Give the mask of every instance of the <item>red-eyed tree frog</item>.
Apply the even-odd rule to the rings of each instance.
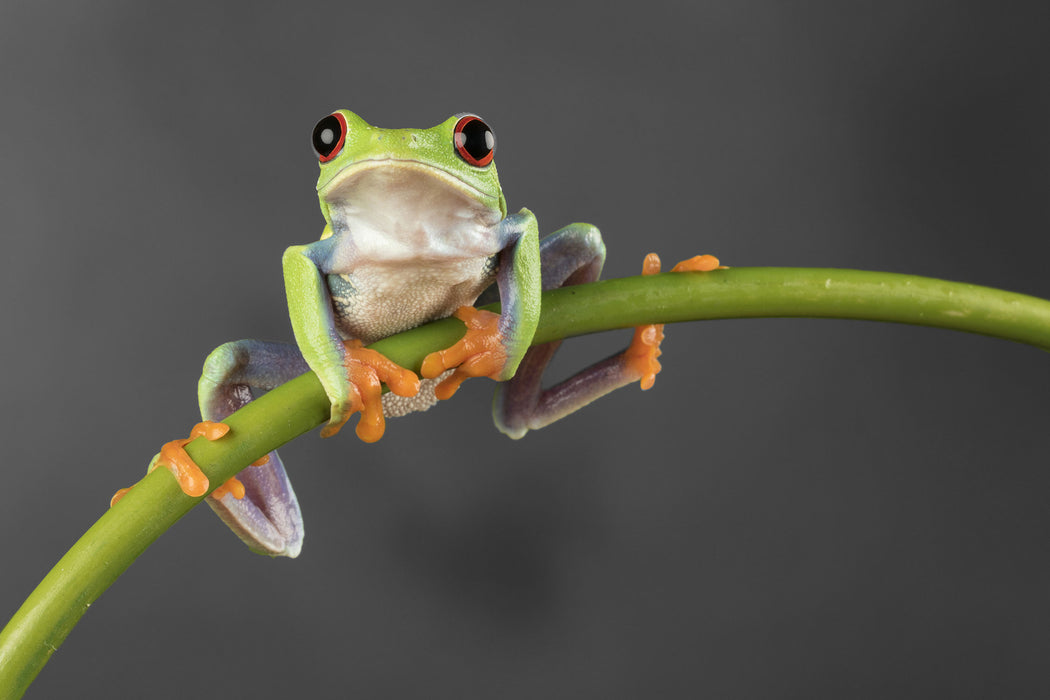
[[[527,208],[509,215],[494,163],[495,135],[476,114],[458,114],[429,129],[388,129],[373,127],[351,111],[339,110],[318,121],[311,138],[321,167],[317,190],[325,225],[319,241],[286,249],[283,268],[295,344],[243,340],[222,345],[207,357],[198,387],[204,421],[193,433],[217,440],[226,430],[219,421],[260,394],[309,370],[315,371],[331,402],[331,416],[321,435],[334,436],[353,413],[361,413],[355,432],[370,443],[384,435],[384,418],[424,410],[453,394],[464,379],[483,375],[501,382],[493,407],[496,427],[514,439],[557,420],[610,391],[640,379],[647,389],[659,368],[660,326],[641,326],[627,349],[550,388],[542,389],[542,374],[559,343],[530,347],[540,314],[542,290],[598,280],[606,252],[599,231],[589,224],[573,223],[540,240],[536,218]],[[208,503],[254,552],[295,557],[303,542],[303,523],[297,499],[276,451],[209,495]],[[422,379],[362,345],[451,314],[467,324],[467,334],[451,348],[427,356],[421,370]],[[173,470],[185,492],[203,496],[208,481],[181,449],[183,439],[167,445],[158,460]],[[472,307],[488,289],[502,303],[499,315]],[[713,256],[697,256],[676,269],[710,270],[719,266]],[[651,254],[644,272],[659,272],[659,259]],[[381,397],[381,381],[392,391]]]

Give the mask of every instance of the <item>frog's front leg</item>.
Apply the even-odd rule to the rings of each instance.
[[[528,430],[540,428],[552,423],[610,392],[635,381],[641,381],[643,390],[651,387],[660,366],[657,360],[660,342],[663,338],[662,326],[647,325],[637,328],[629,348],[583,370],[570,378],[548,389],[542,387],[543,372],[560,345],[560,341],[535,346],[529,350],[513,379],[499,386],[494,404],[494,419],[499,430],[515,439],[523,437]],[[540,244],[544,290],[595,281],[599,278],[605,257],[605,248],[598,229],[586,224],[572,224],[543,239]],[[710,256],[698,256],[675,270],[710,270],[718,267],[718,260]],[[650,254],[643,268],[643,274],[659,273],[659,258]]]
[[[283,261],[287,297],[291,321],[298,346],[307,364],[317,375],[331,402],[331,415],[328,423],[321,431],[322,437],[329,437],[337,433],[353,413],[360,412],[361,417],[356,429],[358,436],[366,442],[374,442],[382,437],[385,427],[381,397],[382,383],[386,383],[392,392],[400,396],[415,396],[419,390],[419,378],[412,372],[395,364],[376,351],[366,348],[357,340],[343,340],[336,327],[332,298],[324,276],[330,273],[338,255],[338,236],[329,236],[310,245],[289,247],[284,254]]]
[[[456,370],[436,388],[435,394],[440,399],[450,398],[466,378],[483,376],[502,381],[514,376],[531,343],[539,320],[542,288],[538,228],[534,215],[527,208],[501,221],[498,235],[501,245],[496,278],[502,310],[497,314],[467,306],[461,307],[454,314],[468,326],[465,336],[450,348],[430,354],[424,359],[420,374],[426,378],[433,378],[452,368]]]
[[[216,513],[253,551],[274,556],[296,557],[301,550],[304,530],[299,504],[277,451],[272,451],[263,460],[241,471],[237,477],[213,492],[205,501]],[[198,388],[201,413],[205,420],[220,421],[258,396],[309,370],[302,355],[294,345],[250,340],[225,343],[212,352],[206,360]]]

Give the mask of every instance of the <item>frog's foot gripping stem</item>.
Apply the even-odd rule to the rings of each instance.
[[[207,494],[209,487],[209,480],[185,450],[185,446],[200,436],[212,442],[222,437],[231,429],[225,423],[211,421],[202,421],[194,426],[188,438],[174,440],[164,444],[159,454],[150,464],[149,473],[159,466],[167,467],[172,473],[183,492],[189,497],[199,497]],[[130,487],[118,491],[111,500],[111,508],[130,490]],[[219,488],[225,489],[237,480],[233,478]],[[243,497],[243,488],[240,489]]]
[[[342,406],[333,406],[333,420],[321,430],[321,437],[331,437],[337,433],[353,413],[360,411],[361,415],[355,432],[362,441],[370,443],[379,440],[385,432],[385,422],[382,405],[382,384],[386,383],[392,392],[400,396],[414,397],[419,391],[419,379],[415,373],[396,364],[377,351],[365,348],[360,340],[344,341],[346,350],[344,365],[350,389],[348,402]]]
[[[246,494],[246,489],[243,483],[235,476],[230,478],[210,494],[212,498],[220,500],[228,494],[233,496],[237,500],[242,500]],[[250,466],[256,467],[266,465],[270,460],[269,455],[265,455],[257,461],[251,463]]]
[[[629,369],[639,375],[641,389],[646,390],[654,386],[655,376],[661,371],[661,366],[657,359],[661,354],[660,345],[665,336],[663,330],[665,324],[648,324],[637,327],[631,343],[624,354],[624,360]],[[696,271],[710,271],[721,268],[718,259],[711,255],[698,255],[678,263],[672,268],[671,272]],[[661,261],[656,253],[649,253],[644,260],[642,274],[644,276],[660,273]]]
[[[531,347],[513,378],[498,387],[493,416],[500,430],[514,439],[522,438],[528,430],[544,427],[618,388],[640,380],[642,390],[651,387],[659,370],[660,344],[664,337],[662,324],[647,324],[636,328],[632,342],[627,349],[596,363],[554,386],[542,388],[542,373],[558,347],[559,341]],[[679,263],[672,271],[711,271],[721,267],[714,256],[701,255]],[[660,272],[660,259],[651,253],[643,264],[643,276]],[[596,280],[600,268],[600,264],[578,279],[579,283]]]
[[[425,378],[437,377],[447,370],[455,368],[454,372],[436,387],[435,394],[441,400],[449,399],[467,378],[486,376],[497,380],[507,363],[507,353],[502,334],[498,331],[499,314],[462,305],[453,314],[467,325],[467,330],[463,338],[447,349],[429,354],[424,360],[420,374]]]

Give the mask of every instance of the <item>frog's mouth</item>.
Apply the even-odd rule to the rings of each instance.
[[[499,251],[491,228],[502,218],[498,198],[483,192],[441,169],[417,161],[384,159],[363,161],[346,168],[319,189],[319,195],[328,207],[333,233],[350,232],[358,256],[379,262],[424,258],[462,259],[491,255]]]

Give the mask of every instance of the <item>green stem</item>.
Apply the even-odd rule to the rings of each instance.
[[[643,324],[729,318],[780,317],[824,317],[885,321],[940,327],[998,337],[1050,349],[1050,301],[989,288],[906,275],[831,269],[738,268],[709,273],[669,274],[606,281],[544,293],[543,314],[535,342]],[[184,496],[166,470],[158,470],[142,479],[125,498],[103,515],[67,553],[28,598],[0,634],[0,698],[19,698],[93,601],[163,532],[203,499]],[[328,402],[314,374],[308,373],[276,389],[227,418],[232,431],[220,441],[195,440],[187,450],[216,487],[260,456],[323,423],[328,417]],[[445,319],[372,345],[398,363],[417,370],[426,353],[451,345],[464,332],[461,322]]]

